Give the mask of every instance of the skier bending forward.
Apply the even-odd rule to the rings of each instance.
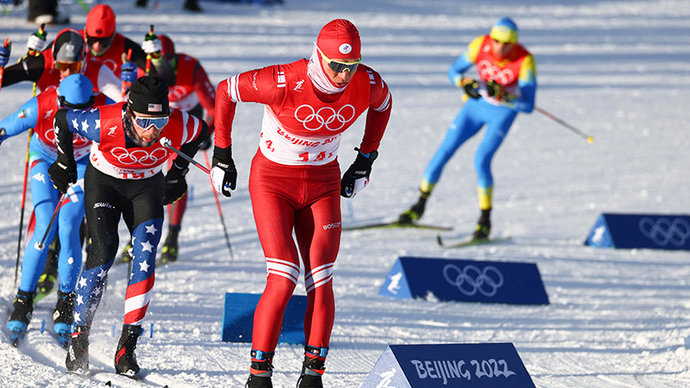
[[[304,279],[308,302],[304,325],[306,345],[299,387],[320,387],[335,313],[334,297],[332,288],[333,268],[339,248],[341,229],[340,196],[351,197],[365,186],[391,111],[391,97],[388,87],[377,72],[361,63],[359,32],[352,23],[343,19],[336,19],[325,25],[320,32],[310,59],[248,71],[224,80],[218,85],[215,104],[216,120],[214,166],[211,174],[217,190],[227,196],[235,188],[237,175],[231,153],[231,130],[237,102],[257,102],[265,105],[258,151],[253,159],[249,180],[249,188],[255,221],[267,264],[267,284],[255,311],[248,387],[271,387],[272,362],[281,327],[283,312],[297,283],[300,270],[298,248],[304,265]],[[364,113],[368,111],[364,136],[354,162],[341,179],[337,155],[342,134]],[[292,237],[293,228],[297,239],[297,247]]]

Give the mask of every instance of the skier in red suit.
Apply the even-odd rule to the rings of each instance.
[[[376,71],[361,63],[359,31],[350,21],[336,18],[321,29],[310,58],[241,73],[219,83],[216,95],[216,126],[212,178],[217,191],[228,197],[235,188],[237,175],[231,152],[231,130],[237,102],[257,102],[265,105],[258,151],[253,159],[249,180],[249,188],[257,230],[267,262],[267,283],[255,311],[248,387],[271,387],[272,361],[281,328],[283,313],[298,281],[301,255],[308,301],[304,325],[306,345],[304,361],[298,387],[320,387],[335,313],[332,283],[335,261],[338,253],[341,231],[340,195],[349,198],[365,187],[391,112],[391,95],[387,85]],[[365,131],[354,162],[341,178],[337,155],[342,133],[367,111]],[[292,240],[293,229],[297,240]]]
[[[214,130],[215,91],[204,68],[196,58],[183,53],[176,53],[173,41],[167,35],[157,35],[162,47],[161,54],[170,65],[174,72],[174,84],[169,86],[168,98],[171,107],[184,111],[206,121],[209,128],[209,136],[201,142],[201,149],[205,151],[211,146],[211,136]],[[186,193],[182,198],[167,207],[168,225],[168,233],[161,249],[161,263],[165,264],[177,260],[178,254],[178,237],[181,227],[183,217],[186,210],[188,197]],[[131,242],[123,249],[123,261],[131,261]]]

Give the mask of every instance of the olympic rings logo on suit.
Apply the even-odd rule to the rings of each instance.
[[[505,281],[502,274],[495,266],[487,266],[481,271],[476,265],[468,265],[461,269],[457,266],[453,264],[449,264],[444,267],[443,272],[444,277],[448,283],[458,288],[460,292],[468,296],[473,296],[478,292],[488,297],[494,296]]]
[[[503,85],[508,85],[513,82],[516,78],[514,73],[508,68],[502,69],[494,65],[489,61],[484,60],[477,63],[477,70],[479,75],[482,80],[494,80]]]
[[[671,221],[666,218],[659,218],[655,220],[648,217],[643,217],[639,223],[639,227],[642,234],[646,237],[650,239],[656,244],[660,246],[665,246],[669,244],[679,247],[684,246],[690,236],[690,225],[684,220],[680,218],[676,218]]]
[[[324,127],[331,131],[337,131],[343,128],[350,121],[354,119],[356,111],[353,105],[348,104],[341,107],[337,112],[332,107],[323,107],[316,111],[310,104],[304,104],[296,108],[294,115],[296,120],[303,124],[304,128],[310,131],[316,131]]]
[[[157,148],[150,152],[141,149],[130,151],[122,147],[114,147],[110,152],[112,156],[116,158],[121,164],[130,165],[138,163],[144,166],[153,166],[163,162],[167,159],[168,151],[164,148]]]

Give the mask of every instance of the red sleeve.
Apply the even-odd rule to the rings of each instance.
[[[374,77],[374,81],[371,85],[370,100],[370,104],[367,114],[364,135],[360,147],[361,152],[367,154],[378,149],[390,116],[392,107],[392,98],[388,86],[378,73],[368,68]]]
[[[221,148],[228,148],[231,144],[231,136],[232,124],[235,114],[236,103],[230,97],[229,89],[230,79],[225,79],[218,84],[216,92],[215,107],[215,128],[214,145]]]
[[[220,82],[216,90],[215,107],[215,131],[214,144],[222,149],[231,145],[232,122],[235,114],[235,107],[237,102],[254,102],[269,105],[279,104],[285,98],[285,88],[280,86],[281,80],[284,85],[284,78],[280,64],[259,69],[251,70],[234,76]]]

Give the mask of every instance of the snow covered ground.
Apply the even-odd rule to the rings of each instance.
[[[371,185],[354,200],[343,200],[344,225],[392,219],[415,201],[422,172],[461,104],[461,92],[447,83],[446,70],[473,37],[486,32],[499,16],[513,16],[521,29],[521,42],[534,53],[538,68],[537,105],[596,137],[593,145],[539,113],[519,116],[493,163],[495,181],[493,223],[495,236],[512,236],[510,243],[445,251],[435,243],[435,232],[416,230],[375,230],[343,233],[335,280],[337,312],[324,383],[330,387],[359,387],[388,344],[513,342],[537,387],[690,387],[690,254],[677,251],[595,249],[581,244],[602,212],[688,214],[690,187],[690,137],[687,130],[690,80],[690,3],[684,0],[524,0],[434,0],[352,0],[344,2],[291,0],[277,7],[200,2],[206,11],[198,16],[181,12],[182,0],[160,1],[158,9],[136,10],[130,0],[111,3],[117,13],[118,31],[140,41],[151,24],[174,39],[178,51],[199,57],[214,83],[236,72],[308,56],[321,25],[336,17],[350,18],[362,32],[364,61],[379,71],[391,87],[395,107],[373,171]],[[117,387],[159,386],[188,387],[242,386],[248,374],[249,344],[221,342],[223,302],[225,292],[261,293],[266,268],[251,214],[247,183],[250,160],[257,147],[261,106],[246,103],[238,108],[233,144],[239,174],[238,191],[221,203],[236,259],[230,260],[208,180],[198,169],[187,175],[194,193],[183,226],[180,261],[157,270],[155,294],[146,319],[147,330],[136,353],[145,375],[142,383],[113,374],[113,356],[122,320],[126,265],[110,270],[110,284],[92,327],[90,358],[93,373],[88,379],[65,373],[64,352],[50,335],[40,333],[42,319],[49,322],[55,296],[39,302],[24,343],[14,350],[5,335],[0,336],[0,387],[95,386],[110,381]],[[389,299],[376,295],[393,263],[402,255],[537,263],[551,302],[547,307]],[[13,281],[26,138],[18,135],[1,146],[0,215],[0,320],[4,325],[15,289]],[[481,134],[462,147],[448,166],[428,205],[425,222],[454,226],[448,237],[470,234],[478,214],[472,158]],[[274,386],[294,387],[302,361],[302,346],[280,344],[276,352]],[[0,36],[16,42],[12,60],[17,59],[33,26],[25,22],[25,8],[0,17]],[[29,83],[1,89],[0,116],[5,117],[32,95]],[[340,158],[344,169],[352,162],[363,129],[361,123],[344,138]],[[66,2],[76,29],[82,27],[86,17],[76,3]],[[59,30],[49,26],[51,38]]]

